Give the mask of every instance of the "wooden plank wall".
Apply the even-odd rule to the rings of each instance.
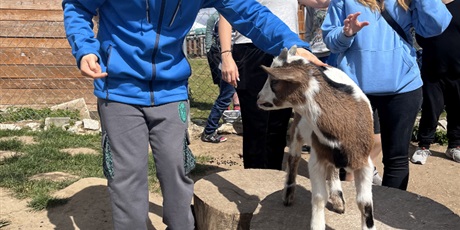
[[[91,110],[95,109],[96,100],[93,94],[92,80],[81,76],[65,36],[63,24],[63,15],[61,6],[62,0],[1,0],[0,9],[0,109],[12,106],[38,108],[47,107],[79,98],[84,98]]]

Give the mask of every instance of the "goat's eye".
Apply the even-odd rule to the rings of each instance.
[[[273,90],[273,86],[274,88],[279,82],[279,80],[271,80],[270,82],[270,86]]]

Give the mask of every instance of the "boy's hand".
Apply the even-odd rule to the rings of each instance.
[[[105,73],[102,73],[101,68],[98,62],[98,58],[95,54],[89,54],[82,57],[80,63],[80,70],[82,75],[88,77],[90,77],[94,79],[106,77],[109,74]]]

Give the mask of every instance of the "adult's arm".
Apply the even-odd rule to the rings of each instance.
[[[267,8],[256,1],[240,0],[217,0],[215,1],[210,1],[215,8],[224,16],[234,29],[252,40],[253,44],[265,52],[275,56],[279,55],[284,48],[289,48],[295,45],[299,48],[297,53],[316,65],[326,65],[309,51],[310,47],[309,43],[301,40],[297,34],[290,30],[290,28]]]
[[[236,87],[239,79],[239,75],[238,68],[234,60],[231,52],[226,52],[232,49],[232,27],[228,21],[222,16],[220,16],[219,23],[219,37],[221,45],[221,51],[225,51],[221,55],[222,60],[221,67],[222,79],[232,85]]]
[[[324,8],[328,6],[330,2],[330,0],[298,0],[298,3],[302,5],[311,7],[316,8]]]

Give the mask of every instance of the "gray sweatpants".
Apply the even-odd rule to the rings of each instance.
[[[118,230],[125,230],[129,229],[138,230],[147,229],[149,207],[148,192],[148,144],[151,146],[163,197],[163,221],[170,229],[185,230],[194,228],[194,219],[190,207],[193,194],[193,181],[185,174],[183,153],[184,147],[184,140],[187,130],[188,103],[183,101],[152,107],[131,105],[98,99],[98,109],[101,120],[103,134],[104,172],[107,178],[112,207],[114,228]]]

